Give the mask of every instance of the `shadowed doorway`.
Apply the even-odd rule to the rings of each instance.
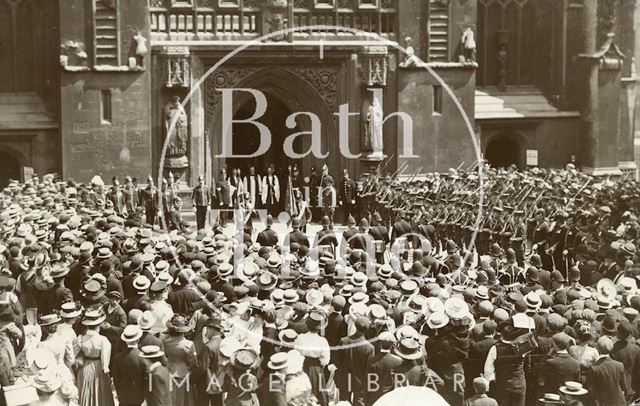
[[[519,167],[521,162],[521,147],[519,143],[511,137],[507,136],[498,136],[490,141],[485,150],[485,158],[493,168],[506,168],[511,165],[514,164]]]
[[[300,164],[299,160],[290,159],[285,153],[283,145],[286,138],[295,133],[301,131],[306,127],[305,119],[309,121],[306,117],[298,117],[295,129],[286,128],[286,120],[292,111],[277,97],[265,92],[267,99],[267,109],[263,116],[255,120],[267,126],[271,134],[271,143],[266,153],[253,158],[227,158],[226,163],[228,175],[231,169],[240,169],[242,178],[248,174],[250,166],[254,166],[258,175],[262,176],[266,175],[268,166],[273,165],[280,182],[280,202],[282,206],[276,209],[284,210],[285,192],[288,176],[288,165]],[[259,130],[254,124],[246,123],[233,123],[233,141],[232,146],[234,155],[246,155],[256,153],[260,147],[260,135]],[[256,109],[255,98],[250,98],[240,106],[234,115],[234,120],[247,119],[253,115]],[[294,151],[299,152],[304,148],[303,143],[298,137],[293,145]]]
[[[4,189],[8,184],[11,179],[17,180],[21,180],[21,165],[19,161],[15,156],[8,152],[0,151],[0,190]]]

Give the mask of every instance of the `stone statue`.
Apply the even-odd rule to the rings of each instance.
[[[405,57],[399,64],[400,68],[416,67],[421,65],[419,58],[415,54],[415,50],[413,47],[413,42],[411,37],[407,36],[405,39]]]
[[[467,27],[463,33],[461,39],[463,49],[463,53],[464,61],[469,62],[476,62],[476,46],[475,35],[471,27]]]
[[[373,152],[372,155],[383,155],[383,134],[382,130],[383,124],[383,113],[381,104],[379,99],[374,94],[372,102],[369,107],[366,118],[367,124],[367,137],[370,145]]]
[[[144,66],[144,57],[148,54],[147,39],[139,32],[132,37],[136,43],[136,48],[135,52],[136,54],[137,66],[142,67]]]
[[[187,115],[183,107],[180,103],[180,97],[174,94],[164,107],[165,128],[166,135],[171,137],[170,138],[166,156],[175,157],[185,156],[187,152],[188,130],[188,122]],[[171,125],[174,119],[176,120],[174,131],[170,134]]]

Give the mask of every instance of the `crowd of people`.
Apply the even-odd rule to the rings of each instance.
[[[212,192],[201,179],[192,194],[197,224],[181,219],[181,202],[170,179],[157,191],[151,178],[143,188],[127,177],[123,189],[115,178],[110,189],[97,179],[88,186],[46,175],[23,183],[13,181],[0,194],[0,376],[5,404],[106,406],[119,405],[383,405],[388,396],[406,386],[427,388],[452,405],[627,405],[640,396],[640,303],[638,257],[640,186],[631,177],[593,178],[570,168],[559,170],[497,170],[486,167],[409,177],[365,175],[358,186],[344,173],[351,192],[338,191],[339,210],[344,211],[346,230],[334,225],[334,206],[319,200],[321,230],[312,235],[304,231],[309,198],[289,180],[295,205],[286,236],[275,231],[273,216],[266,216],[264,229],[257,229],[253,205],[258,184],[267,186],[265,205],[275,191],[270,179],[244,186],[249,205],[242,229],[230,231],[222,216],[209,225]]]

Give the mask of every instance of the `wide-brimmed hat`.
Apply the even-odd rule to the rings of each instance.
[[[449,322],[449,317],[443,312],[437,312],[432,314],[431,314],[427,320],[427,324],[430,328],[435,330],[438,329],[445,327]]]
[[[348,302],[352,304],[352,305],[358,303],[367,304],[369,301],[369,297],[366,293],[359,291],[354,293],[350,298],[349,296]]]
[[[49,315],[44,315],[39,318],[38,321],[38,325],[42,327],[47,326],[53,325],[58,323],[61,322],[61,318],[59,315],[55,314],[47,314]]]
[[[155,317],[151,311],[147,310],[148,311],[144,311],[137,321],[138,325],[142,331],[147,331],[154,325],[156,321]]]
[[[311,306],[318,306],[323,303],[324,299],[324,295],[317,289],[309,289],[305,296],[306,303],[310,305]]]
[[[90,278],[83,284],[82,293],[85,297],[89,299],[96,300],[102,297],[106,292],[106,286],[103,286],[97,279]]]
[[[94,309],[86,311],[82,320],[82,324],[88,326],[95,326],[101,324],[107,318],[102,308]]]
[[[409,310],[415,313],[420,313],[424,312],[427,308],[427,298],[421,295],[417,295],[412,297],[410,297],[412,298],[408,301],[407,306]]]
[[[482,300],[489,300],[489,291],[487,287],[485,286],[479,286],[476,290],[475,296],[479,299]]]
[[[272,370],[279,370],[287,368],[288,364],[288,356],[286,352],[280,352],[272,355],[267,363],[268,368]]]
[[[43,369],[38,372],[36,376],[32,382],[32,386],[39,391],[45,393],[53,393],[57,391],[62,385],[62,381],[58,374],[54,371],[50,369]]]
[[[74,302],[67,302],[62,304],[60,310],[59,314],[61,318],[65,318],[69,319],[77,317],[81,315],[82,313],[82,309]]]
[[[422,357],[422,352],[420,348],[420,343],[416,339],[412,338],[406,338],[401,340],[400,340],[394,350],[394,353],[401,358],[407,360],[416,360]]]
[[[365,273],[361,272],[356,272],[352,275],[351,280],[351,284],[357,287],[361,287],[365,286],[368,280],[368,279]]]
[[[447,316],[451,319],[460,319],[467,318],[470,313],[469,308],[466,302],[460,298],[454,297],[446,300],[444,307],[445,312]]]
[[[56,263],[51,266],[50,274],[51,278],[56,279],[61,278],[65,276],[69,273],[70,268],[64,264],[62,263]]]
[[[244,370],[252,368],[255,364],[258,359],[258,355],[254,350],[247,348],[243,348],[238,350],[233,353],[230,359],[231,365],[236,368]]]
[[[174,316],[168,321],[166,325],[169,330],[174,332],[183,333],[187,332],[191,330],[191,326],[187,317],[183,315],[179,314],[174,314]]]
[[[122,341],[127,342],[133,342],[139,340],[143,333],[139,326],[130,324],[125,327],[122,334],[120,335]]]
[[[153,345],[148,345],[140,348],[141,352],[140,356],[147,359],[152,358],[159,358],[165,355],[164,354],[164,353],[159,346]]]
[[[147,277],[143,275],[141,275],[136,277],[133,281],[133,288],[137,291],[145,291],[149,288],[151,283]]]
[[[531,309],[536,310],[540,307],[542,302],[540,297],[536,292],[532,291],[526,294],[524,299],[528,308]]]
[[[293,289],[286,289],[284,292],[283,298],[285,303],[290,304],[291,304],[295,303],[299,301],[299,294]]]
[[[566,381],[563,386],[560,386],[559,391],[562,393],[575,396],[579,396],[588,393],[588,390],[584,388],[582,384],[574,381]]]
[[[318,261],[313,260],[308,258],[305,262],[304,266],[299,269],[300,274],[306,276],[317,276],[320,274],[320,270],[319,266]]]
[[[285,329],[281,331],[280,331],[278,335],[279,340],[284,343],[288,343],[290,344],[295,342],[298,336],[298,334],[295,330],[291,329]]]
[[[278,279],[273,274],[266,272],[262,272],[255,282],[259,289],[265,291],[271,291],[276,287],[278,283]]]
[[[404,280],[399,284],[400,290],[403,295],[408,296],[412,295],[418,292],[419,291],[419,287],[417,283],[413,280]]]

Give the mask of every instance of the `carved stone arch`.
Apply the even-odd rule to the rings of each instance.
[[[210,153],[214,157],[220,153],[222,140],[221,133],[222,129],[220,120],[222,107],[219,89],[224,88],[247,88],[256,89],[278,99],[292,112],[307,111],[315,114],[320,118],[323,148],[321,152],[329,154],[328,160],[331,156],[339,157],[336,121],[330,103],[335,94],[335,88],[327,90],[326,81],[319,79],[315,82],[296,67],[268,67],[260,69],[254,67],[242,68],[231,67],[221,69],[218,74],[213,74],[211,78],[207,80],[207,94],[208,114],[210,122],[212,151]],[[241,92],[234,96],[234,115],[240,107],[252,97],[248,92]],[[308,174],[311,166],[318,163],[312,156],[303,160],[303,173]],[[291,133],[310,130],[309,123],[301,123],[298,119],[298,125]],[[213,164],[213,173],[216,174],[224,163],[223,159],[215,158]],[[338,175],[339,165],[329,165],[335,180]],[[335,76],[329,80],[335,87]],[[309,145],[304,145],[305,151]],[[328,93],[334,92],[333,96]],[[211,89],[215,85],[215,90]]]

